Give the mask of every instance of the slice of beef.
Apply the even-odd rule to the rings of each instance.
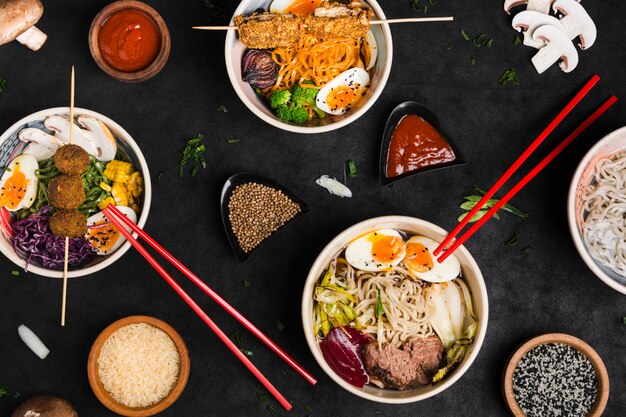
[[[410,339],[402,345],[401,350],[390,344],[385,344],[379,349],[377,341],[373,341],[366,346],[363,353],[365,367],[368,373],[381,380],[387,387],[401,389],[415,388],[429,383],[432,377],[439,367],[442,361],[444,348],[442,343],[438,336],[434,335],[427,338],[418,338]]]

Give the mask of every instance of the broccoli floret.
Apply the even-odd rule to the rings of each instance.
[[[284,121],[288,122],[292,120],[293,119],[292,110],[287,106],[283,104],[277,107],[276,112],[277,117]]]
[[[308,121],[309,116],[308,112],[304,107],[300,106],[293,106],[291,110],[292,110],[292,115],[293,121],[299,124],[302,124]]]
[[[297,104],[301,105],[306,103],[312,106],[315,105],[315,99],[319,90],[319,89],[311,87],[302,87],[298,84],[296,84],[293,90],[292,101]]]
[[[291,101],[292,95],[289,90],[276,90],[270,97],[270,105],[272,109],[277,109],[281,106],[285,106]]]

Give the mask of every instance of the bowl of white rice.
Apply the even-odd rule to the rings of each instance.
[[[595,144],[582,159],[575,172],[570,187],[568,197],[568,222],[573,241],[582,259],[595,275],[612,288],[626,295],[626,126],[611,133]]]
[[[190,370],[190,363],[186,345],[176,330],[166,323],[153,317],[145,316],[129,316],[113,323],[103,330],[94,343],[90,352],[88,362],[88,376],[92,390],[101,403],[114,412],[123,416],[136,417],[150,416],[161,412],[175,402],[185,388]]]

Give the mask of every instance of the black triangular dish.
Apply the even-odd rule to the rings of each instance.
[[[257,250],[286,226],[302,215],[310,210],[309,206],[302,200],[290,191],[279,184],[269,179],[259,175],[250,173],[238,173],[227,179],[223,187],[220,200],[222,218],[227,237],[233,250],[238,258],[240,262],[244,262]],[[230,211],[228,205],[232,193],[237,186],[243,184],[252,182],[262,184],[281,191],[294,202],[300,206],[301,211],[294,217],[274,232],[248,253],[243,251],[238,242],[237,238],[233,232],[229,218]]]
[[[380,182],[383,186],[418,173],[459,165],[465,164],[466,162],[459,148],[449,135],[441,128],[438,118],[426,107],[416,102],[409,101],[400,104],[392,111],[386,123],[381,144],[379,174],[380,172]],[[387,177],[387,160],[390,142],[395,128],[403,117],[410,114],[413,114],[421,117],[434,127],[446,140],[452,149],[456,157],[454,161],[448,162],[443,164],[433,165],[407,172],[395,177]]]

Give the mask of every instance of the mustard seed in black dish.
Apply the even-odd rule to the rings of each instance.
[[[588,358],[576,349],[565,344],[555,343],[550,343],[538,346],[523,355],[514,371],[513,380],[513,393],[518,404],[527,417],[584,417],[588,415],[595,402],[597,391],[597,382],[595,370]]]
[[[233,191],[229,199],[228,207],[229,211],[229,219],[232,230],[237,239],[239,245],[244,252],[249,253],[272,234],[301,212],[301,207],[281,191],[266,185],[251,182],[237,186]]]

